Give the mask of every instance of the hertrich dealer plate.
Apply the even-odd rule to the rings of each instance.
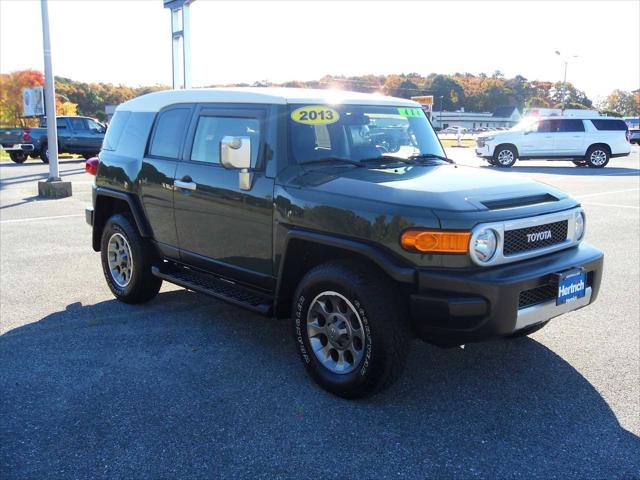
[[[575,269],[570,271],[558,274],[558,290],[556,302],[558,306],[585,296],[586,286],[586,275],[584,269]]]

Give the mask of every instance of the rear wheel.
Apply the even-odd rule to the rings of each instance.
[[[120,214],[110,217],[104,228],[101,241],[101,257],[104,276],[112,292],[117,299],[127,303],[141,303],[149,300],[156,296],[162,284],[162,280],[151,273],[152,261],[152,246],[144,239],[140,235],[130,218],[125,215]]]
[[[370,395],[389,386],[400,376],[408,354],[410,343],[410,330],[407,317],[395,292],[395,286],[380,272],[368,266],[349,261],[337,261],[321,265],[308,272],[299,284],[294,300],[292,315],[292,327],[299,354],[310,376],[324,389],[336,395],[347,398],[358,398]]]
[[[513,166],[517,158],[517,154],[514,148],[510,146],[500,146],[495,149],[493,160],[496,166],[503,168],[509,168]]]
[[[9,152],[10,159],[14,162],[20,164],[24,163],[27,159],[27,155],[23,152]]]
[[[585,157],[585,163],[591,168],[602,168],[606,166],[609,162],[610,154],[607,148],[602,146],[597,145],[589,148]]]
[[[40,159],[41,159],[43,163],[48,164],[49,162],[49,155],[48,144],[44,144],[42,147],[40,155]]]

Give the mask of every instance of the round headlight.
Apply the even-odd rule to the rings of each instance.
[[[584,235],[585,231],[585,216],[584,212],[581,211],[576,214],[575,223],[575,239],[577,240],[581,240]]]
[[[487,262],[493,258],[497,248],[497,235],[492,229],[483,229],[475,237],[472,246],[471,246],[477,259],[482,262]]]

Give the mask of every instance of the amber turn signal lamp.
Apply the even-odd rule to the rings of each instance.
[[[414,230],[406,230],[401,236],[401,246],[405,249],[411,251],[438,253],[467,253],[469,248],[469,240],[472,232],[431,231],[427,230]]]

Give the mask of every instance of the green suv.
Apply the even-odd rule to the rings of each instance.
[[[157,92],[120,104],[107,132],[99,158],[91,208],[87,210],[87,221],[93,228],[93,249],[100,252],[106,281],[117,299],[130,303],[146,302],[156,296],[164,280],[271,317],[289,318],[298,352],[311,377],[327,391],[348,398],[362,397],[387,387],[401,374],[413,336],[441,346],[526,335],[543,327],[551,318],[594,302],[601,282],[603,254],[583,241],[586,219],[578,203],[563,192],[519,176],[460,166],[448,159],[420,105],[409,100],[345,91],[255,88],[251,89],[204,89]]]

